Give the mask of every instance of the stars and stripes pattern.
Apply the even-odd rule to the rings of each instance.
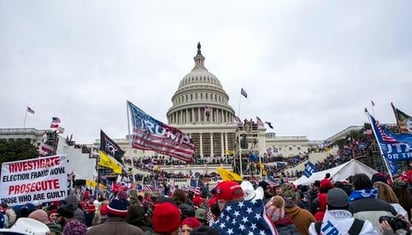
[[[192,192],[196,195],[199,195],[201,193],[201,189],[199,184],[196,180],[192,179],[190,181],[190,185],[188,191]]]
[[[395,138],[394,138],[391,136],[384,130],[383,129],[379,121],[375,120],[376,126],[384,142],[389,143],[399,143],[399,141]]]
[[[242,125],[242,120],[237,116],[234,117],[234,121],[237,125],[241,126],[239,125]]]
[[[220,234],[235,235],[261,235],[278,234],[276,229],[266,214],[264,207],[263,201],[260,199],[256,200],[244,201],[234,202],[228,203],[220,215],[218,219],[212,226],[212,227],[220,232]]]
[[[52,117],[52,122],[51,120],[50,128],[58,128],[60,123],[61,123],[61,121],[59,117]]]
[[[192,162],[194,159],[195,146],[191,138],[180,130],[159,121],[147,114],[142,110],[130,102],[128,101],[127,103],[130,110],[132,127],[132,147],[135,148],[145,150],[151,150],[155,152],[173,157],[186,162]]]

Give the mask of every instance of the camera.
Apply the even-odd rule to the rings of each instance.
[[[390,216],[381,216],[379,219],[379,223],[382,223],[382,221],[387,221],[393,230],[396,231],[400,229],[408,230],[407,225],[401,218]]]

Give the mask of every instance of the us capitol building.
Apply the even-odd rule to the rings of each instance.
[[[260,126],[252,119],[245,120],[240,123],[236,122],[236,114],[234,110],[229,104],[230,97],[225,91],[218,78],[205,67],[205,58],[202,54],[200,42],[197,46],[197,52],[194,58],[194,68],[182,78],[175,93],[171,98],[172,105],[166,112],[168,124],[181,130],[191,137],[196,146],[195,153],[196,164],[187,167],[182,163],[161,166],[162,170],[173,172],[184,171],[189,169],[194,171],[203,172],[206,166],[210,171],[219,166],[229,169],[233,168],[236,172],[245,174],[247,157],[250,152],[258,156],[281,156],[285,157],[294,156],[308,151],[309,146],[315,146],[322,141],[310,141],[304,136],[278,136],[273,132],[266,132],[265,126]],[[44,131],[31,128],[1,128],[0,133],[0,139],[26,139],[39,147]],[[135,160],[144,157],[152,157],[156,159],[168,159],[170,158],[153,152],[130,148],[128,137],[122,138],[115,138],[109,135],[125,152],[124,159]],[[96,139],[95,143],[81,144],[90,147],[98,147],[101,141]],[[133,174],[140,173],[138,169],[133,168]],[[215,160],[225,160],[223,163]],[[61,147],[57,149],[68,149]],[[214,159],[216,164],[212,164]]]

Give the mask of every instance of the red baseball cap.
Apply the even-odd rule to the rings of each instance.
[[[238,183],[234,181],[224,181],[217,184],[214,191],[214,195],[218,200],[222,199],[226,201],[232,201],[230,200],[240,199],[244,197],[244,193],[239,183]]]

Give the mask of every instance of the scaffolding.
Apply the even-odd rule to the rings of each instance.
[[[256,122],[244,120],[243,125],[239,125],[236,131],[236,152],[234,158],[233,164],[233,168],[234,172],[242,176],[242,178],[246,178],[250,180],[255,180],[259,181],[262,180],[262,174],[264,170],[261,160],[261,154],[259,146],[259,140],[260,132],[259,127]]]

